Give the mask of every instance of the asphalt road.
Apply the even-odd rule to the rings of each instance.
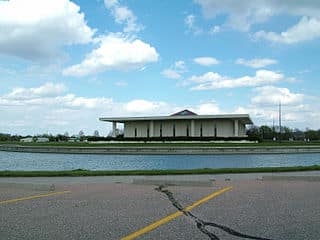
[[[35,190],[31,188],[0,185],[0,239],[119,239],[129,236],[133,233],[140,233],[138,239],[248,239],[244,237],[254,236],[258,239],[301,239],[318,240],[320,235],[320,184],[316,181],[285,181],[266,181],[251,179],[230,180],[232,181],[216,180],[210,187],[188,186],[171,186],[160,189],[151,185],[139,185],[127,183],[76,183],[70,184],[66,181],[57,185],[54,191],[42,190]],[[191,206],[198,203],[189,211],[185,211],[185,207]],[[157,224],[156,228],[152,228],[151,223]],[[224,192],[219,192],[222,188]],[[171,215],[172,219],[167,218]]]

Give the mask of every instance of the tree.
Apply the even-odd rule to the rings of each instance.
[[[311,130],[307,130],[305,133],[305,135],[306,139],[313,140],[320,140],[320,131]]]
[[[100,136],[99,133],[98,129],[97,131],[96,129],[93,134],[93,136],[98,137]]]
[[[274,135],[274,133],[273,129],[268,126],[264,125],[260,127],[260,131],[262,139],[266,139],[270,140],[273,139]]]
[[[292,135],[294,140],[298,140],[303,141],[305,138],[305,133],[302,131],[296,128],[296,129],[293,130]]]
[[[4,134],[0,133],[0,141],[9,141],[11,137],[10,134]]]
[[[259,127],[253,125],[253,126],[250,127],[247,131],[248,139],[252,141],[261,141],[261,135]]]
[[[56,136],[56,140],[59,141],[66,141],[70,138],[64,134],[65,135],[59,134]]]
[[[293,137],[292,130],[289,128],[285,126],[283,127],[282,128],[282,134],[281,132],[282,136],[282,139],[287,140],[288,140]]]
[[[78,135],[80,136],[78,137],[83,137],[84,135],[84,134],[83,130],[80,130]]]

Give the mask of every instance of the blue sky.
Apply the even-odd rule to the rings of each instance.
[[[238,113],[249,113],[255,124],[272,124],[273,119],[277,119],[277,104],[282,101],[284,124],[290,127],[318,129],[320,120],[319,69],[320,53],[320,3],[316,1],[275,0],[265,1],[206,0],[174,1],[93,0],[89,1],[52,0],[10,0],[0,2],[0,132],[18,134],[65,133],[76,134],[81,130],[90,135],[96,128],[103,136],[109,133],[110,125],[97,121],[100,116],[123,116],[166,115],[187,108],[201,114]]]

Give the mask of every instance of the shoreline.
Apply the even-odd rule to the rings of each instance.
[[[282,167],[269,167],[247,168],[221,168],[215,169],[211,168],[195,169],[184,169],[180,170],[176,169],[162,170],[95,170],[95,171],[80,169],[75,170],[53,171],[0,171],[0,178],[7,177],[72,177],[95,176],[141,176],[182,175],[193,175],[216,174],[235,174],[258,173],[270,173],[291,172],[295,172],[320,171],[320,165],[315,165],[311,166],[304,166]]]
[[[212,155],[235,154],[286,154],[309,153],[320,153],[320,145],[300,146],[287,146],[289,145],[281,146],[171,146],[173,147],[167,146],[100,146],[87,147],[79,146],[34,146],[12,145],[7,144],[3,145],[0,145],[0,151],[13,152],[43,153],[68,154],[93,154],[138,155]]]

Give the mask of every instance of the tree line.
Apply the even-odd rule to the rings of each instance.
[[[261,141],[277,141],[281,140],[286,141],[320,141],[320,129],[318,130],[307,129],[304,131],[297,129],[292,129],[285,126],[281,127],[281,134],[278,126],[272,127],[266,125],[258,126],[253,125],[247,129],[246,133],[248,136],[248,140]],[[70,138],[68,132],[63,133],[65,134],[59,134],[55,135],[49,134],[43,134],[35,136],[28,135],[28,136],[15,135],[0,133],[0,141],[20,141],[20,139],[27,137],[47,137],[51,142],[68,141]],[[112,139],[111,135],[107,137],[101,137],[96,129],[92,134],[87,135],[81,130],[78,135],[70,137],[76,137],[82,140],[86,139],[90,141],[108,140]],[[117,138],[123,138],[123,134],[119,134]]]
[[[57,142],[61,141],[61,142],[70,140],[70,138],[77,138],[82,141],[91,137],[99,137],[99,133],[98,130],[96,130],[91,134],[85,135],[85,134],[81,129],[78,134],[69,136],[69,134],[70,133],[66,132],[63,134],[55,134],[57,135],[49,134],[39,134],[34,136],[30,135],[24,135],[26,136],[18,135],[13,135],[4,133],[0,133],[0,141],[20,141],[20,139],[25,138],[35,138],[39,137],[48,138],[50,142]]]
[[[266,141],[278,141],[282,140],[287,141],[319,141],[320,139],[320,129],[318,130],[307,129],[304,131],[301,130],[296,128],[292,129],[288,127],[285,126],[281,127],[281,132],[279,126],[271,127],[266,125],[258,126],[253,125],[247,129],[247,133],[249,140]]]

